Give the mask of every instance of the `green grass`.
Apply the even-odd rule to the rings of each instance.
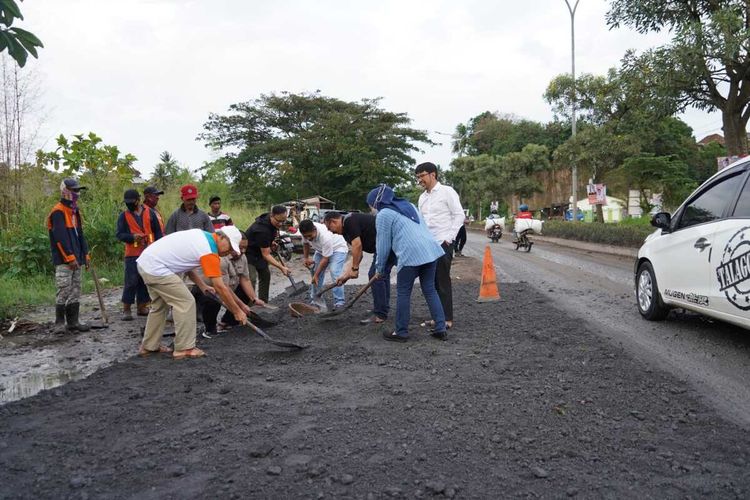
[[[54,304],[55,296],[54,273],[47,274],[35,274],[24,277],[3,276],[3,285],[0,289],[0,318],[9,318],[19,316],[24,312],[36,306]],[[103,266],[97,266],[96,271],[103,288],[109,288],[123,285],[123,264],[112,264]],[[95,291],[93,279],[90,272],[84,270],[82,277],[82,293],[94,293]]]
[[[649,223],[648,219],[631,219],[618,223],[575,223],[560,221],[545,221],[543,228],[543,235],[548,236],[617,246],[637,248],[641,246],[645,238],[655,230]]]

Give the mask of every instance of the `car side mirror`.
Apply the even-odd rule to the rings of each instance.
[[[665,230],[669,230],[671,226],[671,217],[670,213],[666,212],[662,212],[655,214],[652,218],[650,222],[652,226]]]

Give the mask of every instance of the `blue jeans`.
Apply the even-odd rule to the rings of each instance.
[[[390,295],[390,273],[393,266],[396,262],[396,257],[394,253],[391,253],[386,263],[384,276],[374,282],[371,287],[373,296],[373,314],[382,319],[387,319],[389,311]],[[375,273],[377,255],[373,254],[372,264],[368,272],[368,278],[372,278]]]
[[[435,322],[434,332],[446,332],[445,315],[435,285],[436,261],[418,266],[405,266],[398,272],[397,277],[396,328],[396,335],[408,337],[408,327],[410,319],[410,300],[414,281],[418,276],[422,292],[426,300],[432,318]]]
[[[334,282],[342,273],[343,269],[347,257],[347,253],[341,252],[335,252],[330,256],[326,270],[319,275],[319,279],[317,288],[313,284],[310,288],[310,299],[313,300],[316,292],[324,287],[325,277],[326,271],[329,271]],[[332,292],[334,299],[334,306],[341,306],[345,304],[345,296],[343,286],[334,287]],[[323,255],[316,251],[313,258],[314,264],[313,270],[317,270]]]
[[[124,274],[124,285],[122,295],[122,303],[131,305],[137,301],[137,305],[143,305],[149,303],[150,299],[147,288],[142,278],[138,272],[136,261],[137,257],[126,257],[124,260],[125,267]]]

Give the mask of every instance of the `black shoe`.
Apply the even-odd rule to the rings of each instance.
[[[443,341],[447,340],[447,333],[446,331],[440,332],[431,331],[430,335],[435,338]]]
[[[384,332],[383,335],[384,338],[389,341],[402,342],[407,342],[408,338],[408,336],[402,336],[395,333],[397,332]]]

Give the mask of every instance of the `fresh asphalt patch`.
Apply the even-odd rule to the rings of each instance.
[[[310,348],[296,353],[278,349],[242,328],[200,343],[209,357],[175,362],[167,357],[132,358],[99,371],[89,377],[0,407],[0,498],[366,498],[405,497],[491,498],[500,496],[642,498],[689,497],[747,497],[750,492],[750,438],[745,430],[727,421],[702,402],[683,380],[633,358],[589,329],[584,318],[571,317],[556,309],[552,301],[523,283],[500,283],[501,301],[477,304],[476,271],[457,265],[454,295],[456,325],[445,342],[434,339],[418,324],[429,316],[416,282],[409,343],[386,343],[381,334],[393,326],[391,319],[382,328],[357,324],[371,303],[370,294],[335,321],[286,317],[268,332],[276,337],[310,344]]]

